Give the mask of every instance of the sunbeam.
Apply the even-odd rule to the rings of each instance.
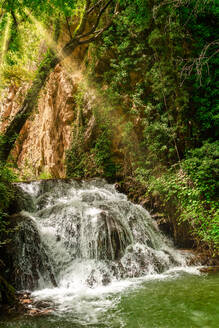
[[[29,11],[26,7],[25,12],[30,19],[35,25],[40,34],[44,37],[50,49],[51,48],[55,53],[59,53],[60,49],[60,48],[57,42],[55,42],[55,41],[51,35],[46,29],[40,21],[33,15],[32,15],[30,11]]]
[[[7,46],[9,38],[10,31],[10,27],[11,21],[9,17],[8,16],[7,21],[4,32],[1,50],[1,57],[0,64],[2,65],[4,63],[4,59],[6,54]]]

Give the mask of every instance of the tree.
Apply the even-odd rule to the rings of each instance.
[[[9,124],[4,134],[5,140],[1,150],[0,157],[3,161],[6,161],[21,130],[24,124],[33,111],[38,99],[39,93],[51,71],[56,65],[60,63],[74,51],[78,46],[92,42],[98,39],[111,25],[114,18],[118,15],[119,9],[118,2],[113,0],[101,0],[96,2],[96,3],[91,0],[84,1],[84,6],[80,21],[73,33],[72,33],[67,14],[71,11],[65,7],[65,3],[63,1],[63,7],[59,8],[64,14],[68,23],[69,36],[69,40],[63,47],[59,53],[56,53],[53,48],[48,49],[47,54],[40,64],[35,78],[21,106],[16,115]],[[43,1],[39,0],[35,2],[29,1],[23,1],[22,7],[18,1],[4,1],[4,10],[11,13],[14,21],[18,22],[16,15],[16,10],[18,11],[20,16],[28,20],[28,14],[29,10],[38,11],[40,6],[42,11],[50,5],[50,1]],[[111,8],[110,17],[104,25],[100,27],[101,18],[108,8]],[[57,42],[60,33],[59,21],[55,20],[55,33],[54,41]],[[75,7],[75,2],[70,1],[71,5],[70,9]],[[89,20],[93,20],[94,22],[91,28],[89,26]],[[58,6],[59,1],[55,1],[53,5]],[[25,10],[25,6],[29,6],[30,8]],[[24,9],[21,11],[21,7]]]

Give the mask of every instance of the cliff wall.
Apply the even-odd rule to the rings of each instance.
[[[77,89],[77,85],[78,75],[76,78],[67,73],[63,66],[58,65],[51,74],[45,86],[41,92],[34,114],[25,124],[16,143],[11,155],[12,159],[16,164],[20,175],[26,178],[33,178],[38,177],[42,174],[46,174],[53,177],[60,178],[65,178],[65,151],[70,148],[71,140],[71,125],[74,120],[75,114],[74,110],[75,106],[74,99],[74,95]],[[27,86],[18,88],[11,86],[7,95],[3,100],[1,104],[1,114],[2,120],[0,128],[3,132],[9,121],[16,113],[26,92]]]

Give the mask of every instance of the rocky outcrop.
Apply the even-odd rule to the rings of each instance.
[[[7,246],[5,254],[5,263],[10,269],[8,280],[13,283],[14,287],[19,290],[26,289],[33,290],[34,288],[38,288],[39,281],[42,276],[46,277],[51,286],[56,286],[55,276],[53,270],[53,264],[48,258],[45,245],[41,241],[41,237],[34,223],[28,215],[19,213],[15,215],[11,216],[10,220],[15,229],[11,243]]]
[[[56,66],[55,70],[51,73],[44,87],[41,91],[34,114],[25,123],[11,153],[11,158],[18,168],[18,173],[22,178],[31,179],[38,177],[41,175],[48,177],[61,178],[65,177],[65,153],[70,147],[72,136],[72,124],[76,118],[75,106],[75,102],[74,98],[76,93],[78,84],[81,78],[81,74],[76,65],[71,63],[71,70],[68,61]],[[0,103],[0,133],[4,133],[4,131],[18,111],[24,99],[29,86],[30,85],[26,84],[19,87],[14,86],[10,86],[5,92]],[[84,55],[79,52],[78,56]]]
[[[38,104],[37,112],[32,119],[27,121],[22,130],[13,152],[13,156],[16,161],[19,168],[23,170],[27,175],[38,176],[42,173],[45,173],[54,177],[65,177],[65,151],[69,148],[71,141],[71,124],[74,118],[74,94],[76,90],[76,86],[71,78],[69,78],[61,66],[57,66],[55,70],[51,73],[50,77],[41,93]]]
[[[10,85],[7,89],[5,89],[0,102],[0,133],[4,133],[6,128],[18,111],[19,108],[23,101],[27,91],[29,84],[27,83],[25,84],[20,85],[22,86],[17,86],[14,84]]]

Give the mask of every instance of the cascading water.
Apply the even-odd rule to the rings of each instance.
[[[161,234],[147,211],[140,206],[133,204],[127,200],[126,196],[117,192],[114,186],[108,184],[103,180],[97,179],[87,182],[78,182],[71,180],[47,180],[28,183],[19,183],[18,187],[25,200],[17,234],[17,250],[14,263],[17,274],[16,279],[17,289],[29,289],[33,291],[32,296],[39,300],[52,300],[57,311],[69,311],[73,308],[79,313],[79,304],[83,303],[83,313],[88,312],[88,307],[99,309],[105,308],[110,300],[102,296],[122,289],[137,280],[136,278],[145,276],[156,277],[175,267],[185,267],[186,261],[184,257],[172,247],[171,242]]]

